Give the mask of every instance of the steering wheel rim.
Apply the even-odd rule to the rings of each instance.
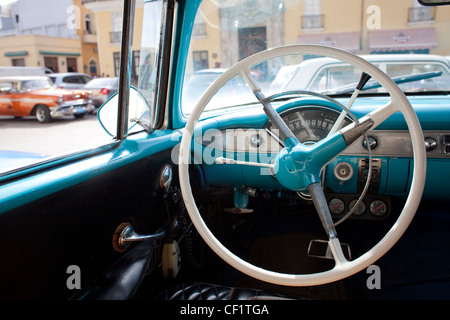
[[[418,119],[411,105],[397,85],[383,72],[368,62],[357,56],[339,49],[314,45],[290,45],[266,50],[255,54],[242,60],[224,72],[205,92],[190,115],[184,130],[180,146],[179,161],[179,172],[180,186],[187,211],[193,223],[200,235],[211,249],[226,262],[238,270],[254,278],[274,284],[289,286],[304,286],[319,285],[340,280],[363,270],[383,256],[400,238],[406,230],[412,220],[419,205],[425,183],[426,167],[426,157],[422,130]],[[207,104],[219,89],[236,75],[242,75],[249,83],[250,67],[268,59],[289,54],[309,54],[332,57],[359,68],[376,80],[386,89],[390,96],[390,101],[384,106],[373,111],[362,118],[369,118],[374,122],[373,128],[381,123],[392,114],[398,111],[402,113],[406,121],[412,142],[414,165],[411,187],[403,209],[397,220],[381,240],[365,253],[354,260],[347,261],[340,249],[340,243],[338,238],[329,238],[329,243],[335,262],[335,267],[326,271],[310,274],[289,274],[270,271],[251,264],[235,255],[224,246],[212,233],[203,220],[195,202],[190,185],[188,167],[190,162],[191,146],[191,141],[196,123]]]

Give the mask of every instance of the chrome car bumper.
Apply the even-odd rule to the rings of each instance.
[[[94,111],[95,107],[91,99],[87,100],[83,99],[69,101],[59,104],[51,109],[50,107],[50,112],[52,117],[56,117],[71,116],[86,113],[90,113]]]

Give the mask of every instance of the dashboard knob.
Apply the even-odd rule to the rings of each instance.
[[[437,146],[437,141],[432,137],[426,137],[424,142],[425,144],[425,148],[427,152],[433,151]]]
[[[257,148],[261,146],[262,142],[262,137],[258,134],[256,134],[250,137],[250,143],[252,146]]]
[[[371,150],[373,150],[378,146],[378,142],[376,138],[377,137],[372,136],[368,136],[366,140],[364,137],[363,141],[363,145],[365,149],[368,149],[367,143],[367,139]]]
[[[351,164],[347,162],[340,162],[334,167],[334,171],[335,177],[341,181],[348,181],[353,175],[353,168]]]

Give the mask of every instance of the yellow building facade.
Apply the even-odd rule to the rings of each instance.
[[[67,28],[76,30],[76,37],[51,36],[39,34],[13,34],[0,37],[0,66],[13,66],[44,67],[50,69],[54,72],[82,72],[95,76],[100,73],[97,45],[97,38],[95,34],[95,15],[84,7],[81,0],[74,0],[73,5],[69,5],[66,9],[64,13],[67,20]],[[52,22],[46,22],[51,25]]]
[[[74,13],[77,20],[77,33],[80,40],[81,50],[80,62],[83,67],[77,71],[93,76],[100,76],[101,72],[98,52],[97,39],[97,27],[95,21],[95,13],[89,10],[83,5],[82,0],[73,0],[75,12]]]
[[[218,1],[206,1],[202,3],[193,28],[193,36],[187,64],[187,74],[202,69],[221,67],[229,67],[244,57],[255,52],[246,52],[243,48],[250,46],[240,45],[246,41],[253,41],[253,47],[263,50],[267,47],[281,46],[287,43],[312,44],[320,44],[340,48],[358,54],[401,53],[428,53],[446,56],[450,54],[450,43],[447,39],[447,34],[450,29],[450,6],[432,7],[421,7],[416,0],[348,0],[344,1],[326,0],[306,1],[300,2],[280,1],[277,8],[263,0],[255,0],[255,5],[251,7],[239,7],[232,9],[221,7]],[[123,2],[115,0],[85,0],[84,5],[95,13],[97,27],[97,39],[101,69],[104,75],[118,76],[121,29],[118,24]],[[133,60],[136,67],[140,58],[138,54],[141,34],[141,21],[135,21],[135,28],[133,44]],[[142,20],[142,3],[138,0],[136,11]],[[268,20],[263,20],[258,24],[258,15],[273,16]],[[252,34],[245,34],[244,29],[251,29]],[[280,34],[280,27],[285,37],[274,36]],[[302,19],[298,19],[298,11],[302,15]],[[398,12],[404,12],[399,20]],[[262,45],[254,45],[258,40]],[[250,21],[252,25],[248,28]]]
[[[120,51],[121,49],[123,2],[115,0],[108,1],[97,1],[83,1],[86,8],[95,13],[95,22],[97,27],[96,34],[96,38],[99,56],[100,67],[102,76],[109,77],[118,76],[120,61]],[[132,49],[134,72],[139,68],[140,55],[139,57],[141,38],[141,31],[143,12],[143,1],[138,1],[135,9],[136,13],[136,19],[134,22],[135,30],[133,33],[133,45]]]
[[[19,36],[12,36],[2,37],[0,43],[0,66],[9,66],[46,67],[55,72],[66,72],[70,67],[82,70],[81,58],[81,48],[79,39],[71,39],[38,35],[23,35]]]

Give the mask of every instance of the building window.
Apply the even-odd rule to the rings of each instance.
[[[194,23],[193,30],[192,32],[193,36],[205,36],[207,35],[206,30],[206,23],[205,23],[203,14],[200,9],[200,11],[202,14],[197,14]]]
[[[422,6],[415,0],[414,2],[413,0],[413,5],[409,10],[408,22],[411,23],[425,22],[429,22],[434,21],[435,17],[435,7],[426,6]]]
[[[25,59],[23,58],[16,58],[12,59],[12,66],[25,66]]]
[[[314,29],[323,28],[323,15],[304,15],[306,16],[302,16],[302,29]]]
[[[206,36],[206,25],[203,23],[195,23],[193,27],[193,36]]]
[[[90,14],[86,14],[85,17],[85,33],[88,34],[94,34],[93,25],[92,19]]]
[[[110,43],[113,44],[120,44],[121,42],[122,32],[120,31],[114,31],[110,32]]]
[[[117,77],[119,76],[120,64],[120,52],[115,52],[113,53],[114,67],[114,73],[115,77]]]
[[[97,67],[97,62],[94,60],[90,60],[89,63],[89,74],[94,77],[95,75],[96,77],[98,72]]]
[[[113,44],[119,44],[121,41],[122,27],[123,21],[123,17],[121,12],[111,12],[111,28],[112,32],[110,32],[110,43]]]
[[[321,1],[319,0],[305,0],[304,3],[304,11],[305,15],[316,15],[321,14]]]
[[[194,71],[203,70],[201,69],[206,69],[209,67],[208,56],[208,51],[193,51],[193,55]]]
[[[316,29],[324,27],[324,17],[321,13],[321,0],[305,0],[304,5],[304,14],[302,17],[302,29]]]
[[[54,72],[56,73],[59,72],[58,64],[58,60],[57,57],[44,57],[44,63],[45,67],[50,69]]]
[[[133,51],[132,56],[131,76],[132,80],[138,80],[139,69],[140,61],[140,51]],[[114,76],[118,77],[120,72],[120,60],[121,62],[120,56],[120,52],[115,52],[113,53],[114,67]]]
[[[68,58],[70,57],[66,58],[67,70],[69,72],[77,72],[77,59],[75,58]]]
[[[132,66],[131,74],[131,78],[135,80],[137,83],[138,79],[140,62],[140,51],[133,51]]]

